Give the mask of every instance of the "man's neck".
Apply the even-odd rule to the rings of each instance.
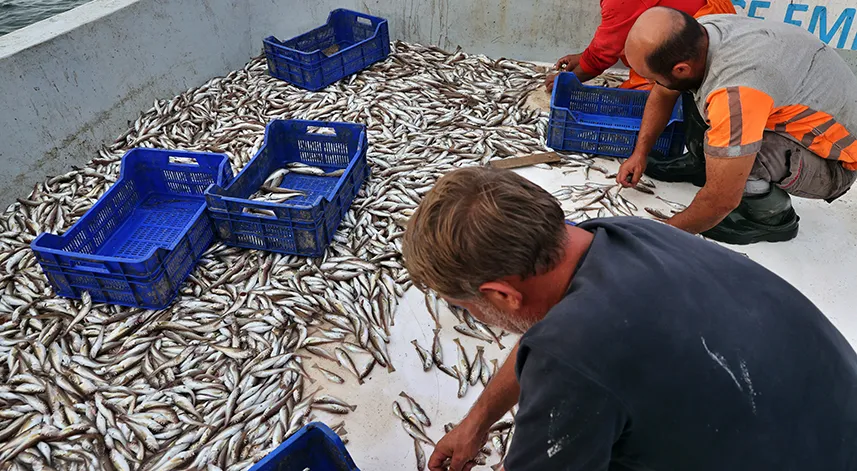
[[[702,54],[700,54],[700,59],[701,63],[700,65],[702,72],[701,76],[699,80],[701,85],[705,80],[707,76],[708,72],[708,61],[710,41],[710,36],[707,29],[703,25],[702,27],[703,35]]]
[[[520,289],[526,299],[534,322],[541,320],[553,306],[560,302],[567,292],[578,264],[589,248],[594,237],[592,233],[583,229],[570,225],[566,227],[567,235],[564,251],[564,256],[555,268],[547,273],[527,278],[521,282]]]

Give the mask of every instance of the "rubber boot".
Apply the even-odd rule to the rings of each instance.
[[[701,188],[705,183],[704,137],[708,126],[699,113],[692,96],[688,91],[681,96],[684,121],[685,135],[685,145],[687,152],[677,155],[666,156],[656,151],[651,152],[647,157],[647,164],[645,174],[657,180],[668,182],[689,182]]]
[[[705,237],[718,241],[731,244],[742,245],[765,241],[770,242],[786,241],[792,239],[797,235],[799,226],[799,218],[791,206],[789,194],[774,185],[768,194],[757,196],[745,196],[738,207],[716,226],[708,231],[701,233]]]

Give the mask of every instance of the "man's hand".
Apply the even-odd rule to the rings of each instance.
[[[633,154],[622,163],[617,173],[616,181],[624,187],[633,187],[637,185],[646,167],[646,156],[644,155]]]
[[[571,71],[577,67],[580,60],[581,54],[569,54],[559,59],[556,63],[554,67],[556,70],[563,71]]]
[[[476,465],[473,460],[487,440],[487,430],[483,430],[480,424],[477,424],[466,416],[463,421],[442,438],[437,444],[429,460],[428,465],[430,471],[445,471],[447,467],[451,471],[468,471]]]
[[[545,81],[546,92],[549,94],[551,93],[554,85],[555,79],[557,77],[558,73],[549,73],[546,78]]]
[[[719,223],[740,204],[746,183],[755,161],[755,154],[745,156],[721,158],[706,155],[706,182],[686,209],[665,222],[670,225],[694,234],[700,233],[710,229]]]
[[[570,54],[559,59],[554,66],[554,69],[558,71],[566,71],[571,72],[573,71],[579,74],[579,63],[581,54]],[[545,82],[545,86],[548,93],[551,93],[557,73],[548,74]]]

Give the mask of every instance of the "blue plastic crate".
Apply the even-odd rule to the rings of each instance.
[[[212,184],[225,184],[233,177],[227,155],[183,151],[137,148],[129,151],[123,156],[119,180],[63,235],[43,233],[30,244],[36,258],[58,295],[73,298],[81,298],[83,291],[88,291],[94,301],[159,310],[169,305],[198,259],[214,240],[213,228],[206,214],[205,189]]]
[[[341,440],[331,429],[321,422],[312,422],[302,428],[264,458],[255,464],[249,471],[303,471],[308,468],[313,471],[359,471]]]
[[[332,238],[341,220],[369,173],[366,157],[368,146],[365,128],[362,124],[293,120],[274,120],[267,125],[263,145],[252,159],[228,186],[212,185],[206,192],[210,217],[220,238],[230,245],[314,257],[321,256]],[[330,172],[339,169],[346,169],[340,177],[315,176],[290,173],[285,175],[280,187],[303,191],[307,195],[292,198],[281,203],[257,201],[249,199],[261,186],[270,174],[292,162],[298,162],[318,167]]]
[[[389,55],[390,47],[388,24],[386,19],[344,9],[337,9],[330,13],[326,24],[311,31],[286,41],[281,41],[273,36],[266,37],[263,41],[269,72],[273,76],[302,88],[314,91],[321,89],[374,63],[383,60]]]
[[[572,72],[563,72],[556,77],[551,98],[550,115],[547,133],[547,145],[556,150],[571,151],[618,157],[630,157],[635,147],[645,105],[649,92],[583,85]],[[667,155],[679,155],[684,149],[684,130],[682,106],[679,98],[666,128],[656,142],[652,150]]]

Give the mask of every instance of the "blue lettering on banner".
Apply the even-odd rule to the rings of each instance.
[[[793,17],[795,12],[804,12],[808,11],[809,7],[808,5],[795,3],[790,3],[787,8],[785,15],[784,22],[798,26],[802,26],[802,21]]]
[[[847,48],[846,44],[851,38],[850,50],[857,50],[857,34],[852,38],[852,31],[857,15],[857,8],[850,7],[844,9],[834,18],[837,13],[829,10],[827,6],[814,4],[818,1],[801,0],[808,3],[798,3],[793,0],[788,0],[782,22],[804,28],[824,43],[840,49]],[[736,9],[744,10],[748,17],[763,19],[769,14],[764,11],[770,9],[773,0],[730,0]],[[807,14],[812,6],[811,14]]]
[[[815,34],[818,27],[818,36],[825,44],[829,44],[840,29],[842,29],[836,48],[844,48],[847,37],[849,35],[856,10],[853,8],[848,8],[843,11],[830,29],[827,29],[827,10],[825,6],[816,6],[813,11],[808,30],[811,33]]]
[[[761,19],[765,19],[764,16],[760,16],[756,13],[758,9],[768,9],[772,3],[770,1],[752,0],[749,7],[748,12],[748,16],[754,18]]]

